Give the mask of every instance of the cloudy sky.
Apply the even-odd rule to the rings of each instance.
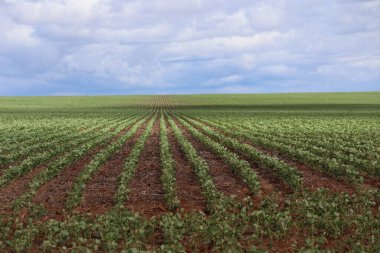
[[[380,1],[350,0],[199,0],[45,0],[0,0],[0,95],[57,95],[94,94],[139,94],[144,93],[157,94],[180,93],[252,93],[318,91],[359,91],[380,90]]]

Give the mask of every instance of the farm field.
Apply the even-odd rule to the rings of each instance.
[[[113,96],[85,97],[0,97],[0,252],[138,252],[142,251],[173,252],[306,252],[329,251],[380,252],[380,92],[361,93],[325,93],[217,95]]]

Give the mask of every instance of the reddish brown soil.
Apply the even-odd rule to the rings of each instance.
[[[149,120],[147,120],[138,130],[134,136],[124,144],[122,148],[109,159],[102,167],[91,179],[88,183],[84,192],[82,201],[80,206],[75,210],[79,212],[89,212],[93,214],[97,214],[104,213],[116,205],[115,198],[116,192],[117,190],[119,177],[123,169],[124,163],[132,148],[144,131]]]
[[[364,182],[363,186],[365,186],[362,188],[366,189],[375,188],[380,189],[380,179],[379,177],[375,178],[377,177],[364,176]]]
[[[96,154],[106,147],[108,145],[113,142],[119,138],[129,130],[131,126],[127,127],[118,133],[109,141],[104,145],[96,147],[84,156],[69,166],[65,168],[53,179],[41,187],[38,191],[33,201],[36,204],[43,204],[47,212],[45,217],[53,217],[58,218],[63,214],[65,202],[68,196],[70,190],[75,179]]]
[[[275,241],[271,239],[264,239],[260,245],[257,246],[262,247],[267,251],[272,252],[282,253],[293,252],[297,249],[304,247],[305,247],[305,240],[308,238],[299,230],[300,229],[294,226],[293,225],[290,229],[289,235],[279,240]],[[292,247],[295,246],[295,249]]]
[[[150,136],[146,142],[143,150],[139,159],[139,162],[137,166],[136,173],[129,187],[130,191],[126,205],[127,207],[136,212],[142,213],[144,215],[149,217],[155,215],[159,215],[167,210],[165,206],[164,197],[164,192],[160,178],[161,174],[160,159],[159,141],[160,129],[160,122],[158,117],[155,122]]]
[[[284,192],[291,192],[291,190],[281,181],[275,177],[267,171],[263,169],[258,168],[253,162],[248,159],[246,159],[243,155],[233,151],[233,150],[227,148],[230,152],[235,153],[241,160],[245,160],[250,164],[251,168],[255,171],[258,178],[260,182],[260,192],[254,199],[255,202],[260,202],[260,201],[263,197],[273,193],[277,191]],[[197,129],[207,135],[207,134],[202,131],[199,127],[193,126]]]
[[[303,175],[304,183],[304,187],[310,190],[314,191],[320,188],[326,188],[334,192],[338,192],[353,193],[355,190],[354,186],[342,180],[332,178],[332,177],[325,174],[321,172],[310,168],[303,164],[298,163],[277,152],[260,147],[255,146],[251,144],[247,144],[252,146],[262,152],[268,155],[276,157],[282,161],[293,167],[297,168]]]
[[[65,202],[72,185],[76,177],[91,160],[95,154],[99,152],[103,147],[97,147],[81,158],[77,161],[72,164],[59,173],[55,178],[48,182],[39,189],[33,201],[34,204],[43,204],[46,210],[46,217],[52,218],[50,217],[58,218],[63,214]]]
[[[335,179],[328,175],[319,171],[312,169],[305,165],[297,162],[289,158],[285,155],[279,152],[262,147],[258,146],[247,140],[240,140],[244,143],[251,146],[264,153],[268,155],[273,156],[293,167],[298,168],[303,175],[304,181],[304,187],[310,190],[316,190],[323,187],[328,189],[334,192],[338,192],[353,193],[355,190],[354,186],[347,182],[339,179]],[[206,123],[202,122],[201,123],[210,127],[214,130],[229,137],[233,138],[226,132],[222,130],[213,127]]]
[[[238,175],[234,174],[232,170],[223,162],[223,160],[216,155],[190,134],[190,133],[182,124],[175,120],[176,124],[181,130],[187,140],[189,140],[198,153],[207,163],[209,167],[209,172],[213,179],[215,185],[219,191],[223,192],[226,196],[235,195],[238,199],[242,199],[250,195],[249,190],[245,183],[241,179]]]
[[[275,176],[269,171],[260,167],[256,166],[254,160],[250,160],[249,157],[247,160],[260,179],[262,186],[265,190],[264,189],[263,195],[266,195],[266,193],[272,193],[274,189],[282,193],[289,194],[293,193],[292,189],[288,186],[281,180]],[[238,157],[242,159],[246,157],[242,154],[237,153]]]
[[[172,156],[175,163],[176,173],[176,185],[177,195],[180,201],[182,208],[186,210],[206,210],[206,201],[202,193],[201,186],[194,172],[191,167],[190,163],[186,160],[185,156],[176,140],[171,128],[169,124],[167,124],[169,144],[171,149]]]
[[[20,196],[28,190],[29,183],[33,180],[33,178],[37,175],[48,166],[48,162],[44,164],[39,166],[35,168],[31,171],[22,177],[1,188],[0,189],[0,211],[3,211],[10,210],[12,202],[14,201]]]
[[[270,195],[274,198],[278,199],[278,200],[283,198],[283,196],[282,192],[278,191],[278,188],[274,185],[266,178],[259,174],[255,168],[252,164],[250,164],[251,166],[255,171],[258,179],[259,179],[260,183],[260,192],[256,195],[254,196],[253,201],[253,202],[257,208],[258,207],[262,200],[266,197]]]

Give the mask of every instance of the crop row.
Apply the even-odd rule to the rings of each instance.
[[[65,128],[64,130],[58,132],[51,135],[45,133],[46,137],[42,139],[35,139],[33,144],[26,143],[21,146],[19,144],[18,150],[12,153],[13,154],[2,161],[2,165],[4,166],[13,162],[18,161],[24,158],[27,158],[29,154],[32,154],[46,150],[52,150],[63,142],[66,142],[84,135],[97,129],[103,129],[110,125],[112,125],[117,122],[124,121],[124,119],[118,119],[118,120],[107,122],[100,124],[94,124],[90,127],[82,131],[73,131],[73,129],[69,129]]]
[[[219,150],[224,148],[222,145],[233,150],[236,150],[240,153],[249,158],[256,164],[260,167],[266,169],[284,182],[292,188],[295,189],[300,189],[302,186],[302,175],[297,169],[292,167],[275,157],[267,155],[251,146],[240,141],[236,139],[229,137],[218,132],[209,127],[189,118],[185,118],[194,125],[200,128],[204,133],[213,138],[221,144]],[[205,135],[198,132],[187,123],[188,128],[190,129],[199,140],[203,140],[205,142],[214,142],[215,147],[217,143],[209,138]],[[251,170],[250,166],[246,166],[246,170],[250,169]],[[228,164],[232,167],[234,165]],[[244,173],[242,176],[246,176]],[[234,156],[238,159],[236,155]]]
[[[343,140],[343,135],[331,134],[332,133],[326,134],[322,133],[318,136],[310,135],[305,135],[305,133],[290,132],[282,132],[278,131],[276,132],[258,129],[252,125],[234,123],[234,128],[240,127],[255,134],[252,134],[263,138],[269,138],[277,142],[292,145],[306,150],[318,156],[333,158],[339,163],[345,165],[351,165],[371,175],[375,175],[380,173],[379,167],[380,161],[380,154],[377,147],[375,146],[373,142],[367,141],[360,134],[358,139],[351,137],[350,140]]]
[[[200,141],[207,147],[219,156],[233,171],[235,173],[240,176],[242,180],[246,183],[250,190],[252,194],[256,194],[260,188],[260,182],[256,174],[252,169],[247,161],[241,159],[234,153],[230,151],[224,146],[220,143],[216,142],[190,125],[190,124],[179,117],[177,119],[185,126],[194,137]]]
[[[19,164],[12,166],[3,172],[0,178],[0,187],[1,187],[18,178],[22,176],[26,173],[30,171],[37,166],[46,162],[61,154],[66,151],[74,148],[87,140],[88,140],[97,135],[97,132],[89,131],[88,133],[82,134],[80,138],[69,139],[59,145],[56,145],[54,149],[48,150],[44,150],[43,152],[32,155],[25,159]],[[119,123],[115,126],[120,130],[124,128],[123,123]],[[107,127],[104,133],[110,132],[111,127]]]
[[[126,160],[124,164],[122,174],[121,172],[119,183],[116,194],[116,203],[117,207],[123,207],[126,200],[127,200],[129,192],[129,185],[135,173],[138,163],[140,155],[143,150],[145,143],[149,136],[152,130],[154,122],[157,117],[157,113],[149,122],[144,132],[139,138],[133,147]]]
[[[91,161],[82,171],[75,179],[68,199],[66,205],[67,209],[71,209],[75,207],[80,204],[83,192],[88,181],[105,162],[118,150],[123,146],[123,144],[131,138],[143,124],[146,118],[143,118],[133,125],[131,129],[123,135],[109,145],[103,150],[95,155]]]
[[[173,210],[179,207],[179,200],[176,194],[176,188],[175,184],[176,180],[176,172],[174,166],[174,162],[172,156],[167,134],[167,130],[163,113],[161,110],[160,119],[160,159],[162,171],[161,179],[165,193],[165,199],[168,207]]]
[[[83,132],[90,128],[95,129],[97,128],[100,129],[99,126],[106,126],[108,122],[119,122],[125,120],[125,117],[117,117],[107,121],[107,120],[98,118],[82,120],[84,122],[72,120],[66,120],[64,121],[60,120],[51,122],[39,127],[32,133],[26,135],[18,133],[12,135],[11,139],[12,143],[3,142],[0,148],[2,152],[2,156],[8,159],[25,149],[29,149],[33,148],[37,145],[42,144],[48,142],[65,134],[66,133]]]
[[[76,138],[70,141],[67,141],[60,145],[54,150],[47,150],[29,157],[23,161],[19,164],[12,166],[8,169],[4,171],[0,178],[0,187],[2,187],[14,180],[21,177],[25,174],[29,172],[34,168],[44,163],[48,162],[55,157],[62,153],[75,147],[92,139],[92,138],[97,135],[91,132],[81,136],[80,138]]]
[[[95,137],[88,141],[75,147],[47,166],[40,173],[35,176],[29,185],[26,193],[21,196],[15,201],[14,205],[17,209],[31,203],[30,202],[31,198],[36,194],[38,189],[45,183],[53,178],[62,170],[74,162],[82,157],[86,154],[91,150],[99,146],[105,145],[114,137],[114,133],[100,133],[100,132],[95,135]],[[125,125],[117,129],[118,130],[125,128]]]
[[[60,136],[65,132],[69,130],[74,131],[79,131],[85,128],[91,127],[92,125],[105,124],[107,120],[100,118],[93,119],[87,119],[83,120],[73,119],[66,119],[63,123],[62,119],[51,120],[48,122],[29,124],[25,123],[24,129],[25,127],[28,130],[20,130],[15,132],[13,129],[14,125],[9,126],[13,128],[6,130],[7,135],[3,135],[2,145],[0,148],[0,154],[6,154],[13,153],[13,151],[25,148],[35,144],[36,143],[41,143],[50,140],[56,136]],[[108,121],[113,121],[116,119],[122,119],[125,117],[119,117]]]
[[[190,163],[200,183],[202,190],[203,194],[206,198],[209,210],[212,211],[221,204],[223,197],[221,193],[217,189],[209,173],[209,168],[206,161],[201,157],[198,154],[196,150],[189,141],[185,138],[183,134],[170,115],[167,115],[169,123],[178,142],[186,157]]]
[[[222,122],[217,122],[217,123],[202,119],[203,121],[212,126],[223,131],[232,136],[240,140],[247,140],[251,142],[256,145],[261,146],[265,148],[277,151],[284,154],[297,161],[318,169],[329,174],[334,177],[344,177],[353,182],[359,182],[362,180],[357,169],[352,166],[348,165],[339,164],[336,159],[327,157],[319,156],[314,154],[308,150],[301,148],[303,143],[299,141],[297,145],[291,145],[283,143],[279,143],[272,140],[268,138],[252,135],[250,131],[239,128],[235,128],[230,125],[227,125]]]

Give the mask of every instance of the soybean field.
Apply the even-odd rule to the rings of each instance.
[[[0,97],[0,252],[301,252],[380,252],[380,92],[361,93],[305,93],[283,94],[115,96],[64,97]]]

